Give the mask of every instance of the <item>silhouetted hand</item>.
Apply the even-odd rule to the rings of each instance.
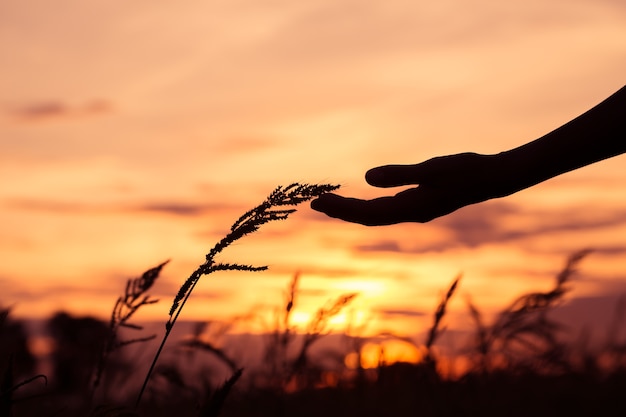
[[[506,196],[562,174],[602,160],[626,153],[626,85],[605,100],[583,114],[540,138],[516,148],[494,155],[483,155],[472,153],[465,153],[434,158],[415,165],[391,165],[374,168],[366,173],[366,182],[377,187],[392,187],[410,185],[419,186],[398,193],[394,196],[366,200],[342,197],[334,194],[324,194],[311,203],[312,208],[333,217],[366,225],[384,225],[405,222],[426,222],[454,211],[464,206],[493,198]]]
[[[402,191],[392,196],[366,200],[342,197],[335,194],[325,194],[311,202],[311,207],[332,217],[371,226],[376,225],[385,225],[403,222],[426,222],[454,211],[466,205],[509,194],[515,190],[511,182],[509,191],[504,185],[507,181],[502,181],[501,163],[498,159],[498,155],[482,155],[474,153],[464,153],[434,158],[415,165],[390,165],[373,168],[366,173],[366,181],[371,185],[384,188],[408,185],[419,185],[417,187]]]

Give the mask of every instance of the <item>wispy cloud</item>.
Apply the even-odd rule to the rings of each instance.
[[[102,99],[95,99],[80,105],[71,105],[60,100],[52,100],[36,102],[5,110],[11,117],[17,120],[25,122],[37,122],[55,119],[90,116],[112,112],[112,106],[110,102]]]
[[[129,208],[130,211],[145,212],[150,212],[192,217],[202,215],[216,211],[221,211],[232,207],[222,204],[204,204],[182,203],[150,203],[145,205],[132,208],[134,207]]]
[[[92,204],[74,201],[51,200],[37,199],[12,199],[4,201],[4,206],[11,209],[39,211],[55,213],[89,214],[90,213],[112,213],[143,214],[152,213],[172,215],[186,217],[193,217],[205,215],[211,213],[233,210],[236,206],[220,203],[199,203],[177,202],[160,202],[105,204]]]
[[[594,210],[588,206],[582,207],[573,207],[565,213],[545,210],[531,210],[502,203],[494,203],[487,205],[470,207],[454,216],[441,219],[440,224],[454,235],[456,241],[463,245],[470,247],[475,247],[485,244],[512,241],[563,232],[580,232],[622,225],[626,223],[626,211],[621,209],[613,210],[608,210],[604,207],[599,207]]]
[[[362,276],[362,271],[357,268],[350,268],[349,266],[343,267],[326,267],[317,265],[313,260],[311,265],[298,265],[298,271],[305,276],[315,276],[320,278],[331,279],[358,277]],[[276,265],[271,268],[273,272],[287,274],[293,273],[293,267],[290,265]]]
[[[422,311],[412,309],[390,308],[379,308],[374,310],[374,312],[379,314],[386,318],[403,317],[421,317],[429,315],[429,313]]]
[[[116,293],[113,289],[100,286],[89,286],[71,285],[53,285],[34,289],[22,288],[16,288],[10,289],[2,296],[7,298],[1,301],[10,301],[17,300],[26,303],[43,300],[49,300],[57,298],[61,298],[105,296],[110,296],[114,302]],[[123,283],[121,283],[119,288],[123,289]]]
[[[394,240],[384,240],[366,244],[360,245],[356,247],[357,251],[362,252],[403,252],[403,250],[400,246],[399,242]]]
[[[457,247],[475,248],[488,244],[519,241],[541,236],[553,235],[559,233],[575,232],[580,233],[619,226],[626,224],[626,211],[620,208],[611,210],[605,208],[573,207],[565,213],[546,210],[534,210],[502,202],[490,202],[467,207],[452,215],[436,220],[433,224],[440,229],[440,238],[435,240],[408,242],[403,238],[377,240],[355,246],[355,251],[364,253],[375,252],[406,253],[421,253],[442,251]],[[605,247],[605,251],[620,252],[621,247]]]

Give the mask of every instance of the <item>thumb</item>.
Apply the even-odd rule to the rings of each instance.
[[[394,187],[398,186],[419,184],[419,183],[427,173],[425,163],[419,163],[421,164],[407,165],[390,165],[382,166],[371,169],[366,173],[365,177],[368,184],[378,187]]]
[[[366,181],[371,185],[379,187],[390,187],[431,183],[457,175],[458,172],[463,172],[471,174],[473,169],[484,166],[485,160],[485,156],[470,152],[445,156],[435,157],[420,163],[411,165],[389,165],[377,167],[370,170],[366,173]]]

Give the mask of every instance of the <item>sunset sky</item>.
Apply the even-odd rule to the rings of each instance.
[[[161,302],[144,310],[138,319],[165,320],[173,294],[240,214],[260,203],[274,187],[295,182],[341,184],[341,195],[375,197],[391,192],[369,188],[362,177],[368,168],[391,163],[416,163],[435,156],[461,152],[497,153],[536,139],[594,106],[626,83],[626,4],[623,0],[409,1],[318,0],[314,1],[201,0],[165,1],[2,0],[0,10],[0,304],[12,307],[14,316],[43,318],[59,309],[106,318],[125,281],[170,258],[153,293]],[[626,157],[620,156],[557,178],[513,196],[472,206],[427,224],[408,224],[371,228],[329,219],[304,205],[286,222],[268,225],[224,252],[221,261],[271,266],[267,273],[215,273],[198,286],[182,318],[189,320],[219,318],[276,308],[293,274],[300,272],[302,290],[295,317],[299,322],[330,299],[349,292],[361,293],[352,305],[357,322],[370,320],[371,331],[389,330],[412,335],[425,329],[442,294],[456,275],[464,274],[459,291],[451,306],[450,328],[468,326],[467,297],[486,312],[498,311],[523,291],[549,289],[568,255],[584,247],[596,250],[582,263],[569,299],[583,324],[626,291]]]

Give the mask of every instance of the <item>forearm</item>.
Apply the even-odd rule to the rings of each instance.
[[[509,175],[504,175],[503,181],[509,181],[509,186],[503,186],[498,196],[508,195],[561,174],[626,152],[626,88],[625,86],[604,101],[580,116],[535,141],[497,155],[503,170]]]

